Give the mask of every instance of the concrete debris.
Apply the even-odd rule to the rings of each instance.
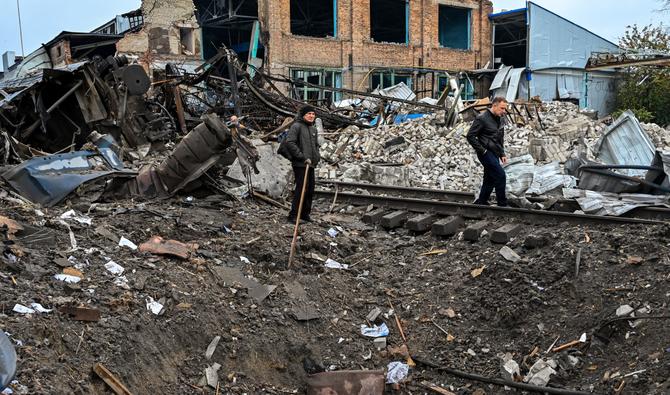
[[[507,260],[514,263],[519,261],[521,258],[516,252],[507,246],[505,246],[501,248],[499,252],[502,257]]]
[[[623,317],[628,316],[632,313],[634,312],[634,308],[633,308],[629,305],[622,305],[616,309],[616,316],[619,317]]]
[[[551,359],[546,361],[542,359],[540,359],[532,365],[528,373],[523,380],[526,383],[538,386],[547,386],[552,376],[557,374],[556,370],[555,370],[558,366],[557,362]]]
[[[216,336],[210,343],[208,346],[206,350],[205,357],[207,360],[210,360],[214,353],[218,344],[221,339],[221,336]]]

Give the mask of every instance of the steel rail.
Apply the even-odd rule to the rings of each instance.
[[[667,221],[622,217],[603,216],[528,209],[505,207],[476,205],[468,203],[421,199],[392,196],[366,195],[347,192],[337,192],[337,202],[358,205],[373,205],[377,207],[383,207],[393,210],[404,210],[412,212],[437,214],[442,215],[459,216],[469,219],[492,218],[520,219],[532,223],[545,224],[549,222],[560,223],[566,222],[576,224],[637,224],[658,225],[667,224]],[[331,199],[335,196],[335,191],[319,190],[314,191],[317,196]]]
[[[318,180],[316,185],[336,187],[340,193],[347,189],[362,189],[372,193],[385,194],[401,197],[405,197],[421,199],[431,199],[443,201],[448,201],[468,203],[474,200],[474,194],[468,192],[433,189],[414,187],[404,187],[374,184],[328,180]],[[639,207],[628,212],[621,217],[653,220],[670,222],[670,209],[658,207]],[[581,209],[576,201],[567,199],[559,199],[554,203],[552,211],[555,212],[572,213]],[[543,203],[549,201],[549,199],[538,197],[526,197],[531,203]]]

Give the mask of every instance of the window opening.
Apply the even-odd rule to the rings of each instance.
[[[337,4],[337,0],[290,0],[290,14],[291,33],[295,35],[318,37],[336,37],[337,34],[336,29],[337,22],[336,18]]]
[[[440,46],[457,49],[462,49],[466,50],[470,49],[470,32],[471,24],[470,20],[471,10],[469,9],[439,5],[439,40]]]
[[[408,33],[407,29],[409,10],[409,4],[407,0],[370,0],[370,37],[373,41],[377,42],[400,43],[404,44],[408,43]]]

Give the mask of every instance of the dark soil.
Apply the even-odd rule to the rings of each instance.
[[[390,331],[389,347],[402,345],[389,300],[400,318],[411,355],[437,364],[490,377],[501,377],[501,357],[509,352],[525,374],[537,359],[553,359],[560,365],[548,385],[609,395],[625,381],[622,394],[670,394],[670,327],[668,320],[619,321],[602,327],[622,304],[645,310],[636,315],[669,315],[670,267],[669,226],[528,226],[507,245],[523,258],[516,263],[506,261],[486,236],[474,244],[454,238],[439,240],[428,234],[413,235],[404,230],[389,232],[361,224],[359,212],[334,214],[314,213],[317,222],[304,225],[295,264],[286,268],[293,229],[285,220],[285,213],[262,203],[246,202],[232,204],[212,198],[186,203],[181,199],[140,204],[129,202],[71,207],[92,217],[92,227],[69,220],[79,249],[71,251],[69,232],[57,217],[70,208],[43,209],[43,218],[31,208],[2,200],[0,213],[25,225],[13,244],[0,232],[5,251],[0,261],[0,326],[17,344],[19,363],[15,394],[107,394],[112,392],[92,371],[93,364],[102,363],[135,394],[215,394],[216,390],[201,384],[206,366],[219,363],[220,393],[304,393],[306,374],[302,363],[307,357],[333,370],[384,369],[390,361],[406,361],[401,355],[374,349],[372,339],[360,336],[360,326],[374,306],[381,308]],[[438,385],[458,394],[515,393],[500,387],[454,377],[419,365],[412,370],[400,393],[428,393],[425,386]],[[139,245],[154,235],[199,245],[198,253],[188,260],[151,255],[126,248],[94,231],[100,226]],[[217,269],[225,266],[238,268],[263,284],[278,286],[263,302],[252,299],[241,284],[224,282]],[[79,284],[69,285],[52,278],[63,269],[56,263],[72,256],[85,276]],[[100,309],[103,318],[96,322],[76,321],[57,310],[66,304]],[[128,285],[125,290],[103,266],[110,259],[124,267]],[[50,313],[24,315],[11,311],[16,303],[29,306],[32,301],[54,310]],[[309,255],[314,254],[350,265],[350,270],[329,269]],[[580,338],[586,332],[588,342],[558,353],[546,350]],[[155,315],[145,307],[147,298],[166,301],[163,315]],[[549,244],[533,249],[523,247],[527,237],[545,236]],[[216,335],[222,338],[211,360],[205,360],[205,349]],[[295,316],[313,307],[321,318],[299,322]],[[326,231],[338,225],[345,230],[332,239]],[[582,249],[579,276],[575,276],[576,253]],[[420,255],[434,249],[447,249],[444,254]],[[484,267],[482,274],[474,278],[471,270]],[[492,221],[489,232],[505,223]],[[643,258],[640,263],[629,263],[634,255]],[[325,209],[330,203],[322,202],[317,209]]]

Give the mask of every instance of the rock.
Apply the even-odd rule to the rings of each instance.
[[[520,257],[515,251],[510,248],[506,246],[502,247],[499,252],[501,256],[505,259],[509,261],[514,263],[518,262],[521,258]]]
[[[634,309],[629,305],[621,305],[618,309],[617,307],[616,313],[617,317],[621,317],[628,316],[632,313],[633,313]]]

